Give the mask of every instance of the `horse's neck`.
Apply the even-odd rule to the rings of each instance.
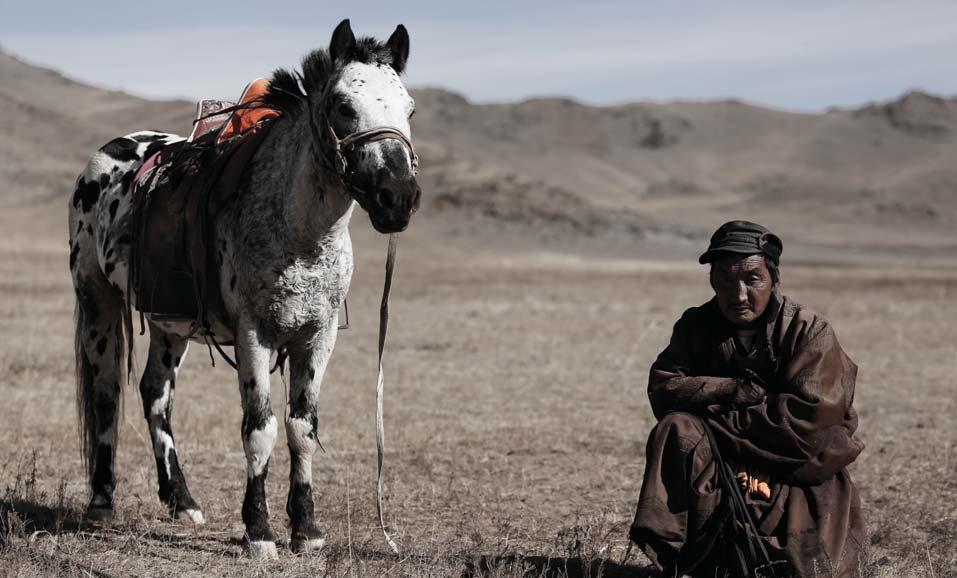
[[[278,123],[272,128],[276,133],[257,155],[257,164],[266,174],[262,175],[271,186],[263,187],[253,194],[273,195],[274,206],[283,208],[276,214],[282,222],[276,224],[281,230],[285,254],[316,255],[326,252],[329,247],[341,243],[342,236],[347,235],[354,202],[338,176],[318,165],[306,121],[296,122],[289,118]]]

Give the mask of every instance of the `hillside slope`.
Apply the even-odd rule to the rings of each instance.
[[[744,216],[767,223],[788,239],[831,251],[848,249],[905,254],[923,251],[946,256],[957,244],[957,101],[912,91],[891,102],[855,109],[807,115],[768,109],[736,101],[648,103],[596,107],[556,98],[497,104],[472,104],[459,95],[439,89],[413,90],[418,112],[412,124],[422,159],[423,209],[417,218],[432,235],[494,241],[502,237],[535,244],[560,242],[562,247],[604,243],[606,238],[632,243],[641,238],[702,238],[722,220]],[[189,131],[194,103],[183,101],[152,101],[84,85],[0,51],[0,156],[0,206],[11,207],[41,204],[65,197],[89,154],[110,138],[147,127],[182,133]],[[246,79],[237,79],[237,91]]]

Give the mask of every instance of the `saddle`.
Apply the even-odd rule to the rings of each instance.
[[[215,218],[226,205],[235,199],[241,177],[279,112],[259,105],[259,99],[268,89],[268,81],[259,79],[246,87],[238,106],[226,101],[203,100],[199,102],[193,130],[188,139],[164,147],[146,161],[134,176],[132,188],[132,239],[129,284],[136,297],[136,309],[159,321],[193,321],[197,330],[208,330],[208,311],[222,308],[213,226]]]

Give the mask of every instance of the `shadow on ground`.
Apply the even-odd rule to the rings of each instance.
[[[480,578],[499,574],[499,570],[520,568],[524,569],[524,575],[547,578],[591,578],[595,577],[610,578],[651,578],[658,575],[656,571],[646,567],[618,564],[604,559],[586,560],[573,557],[569,558],[534,556],[510,556],[484,556],[468,564],[461,578]]]
[[[76,532],[89,526],[84,522],[79,512],[65,506],[53,507],[36,503],[28,500],[6,499],[0,501],[0,546],[12,532],[22,532],[28,535],[37,532],[45,532],[51,534],[56,534],[66,532]]]

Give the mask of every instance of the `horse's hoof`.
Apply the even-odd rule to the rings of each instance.
[[[86,520],[96,523],[109,521],[113,518],[114,512],[113,507],[92,506],[87,508],[85,515]]]
[[[201,510],[197,509],[188,509],[175,512],[174,517],[177,521],[190,522],[195,525],[201,525],[205,524],[204,516]]]
[[[290,550],[297,554],[306,554],[318,551],[324,547],[326,541],[322,538],[292,538],[290,541]]]
[[[113,501],[101,496],[94,496],[90,501],[90,505],[86,507],[86,519],[91,522],[105,522],[113,519]]]
[[[251,559],[258,560],[273,560],[278,559],[278,553],[276,545],[274,541],[245,541],[244,546],[246,553]]]

